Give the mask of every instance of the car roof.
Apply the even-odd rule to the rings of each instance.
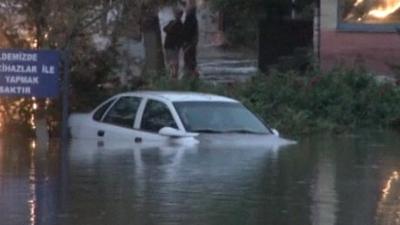
[[[174,102],[196,101],[222,102],[233,102],[237,103],[239,101],[227,97],[204,93],[191,92],[177,91],[136,91],[134,92],[129,92],[121,94],[122,95],[132,95],[136,96],[145,97],[162,98],[169,101]]]

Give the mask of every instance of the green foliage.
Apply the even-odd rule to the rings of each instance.
[[[145,78],[140,85],[136,87],[136,89],[143,90],[153,90],[176,91],[184,91],[203,92],[219,94],[227,94],[225,87],[221,85],[214,85],[202,81],[197,78],[187,78],[179,80],[171,79],[165,74],[161,75],[157,75],[153,74],[154,75],[149,75],[145,77]]]
[[[400,89],[393,84],[385,83],[380,84],[376,79],[360,70],[342,70],[338,69],[325,74],[315,74],[311,76],[302,76],[293,72],[272,74],[268,76],[258,76],[248,83],[241,98],[250,100],[249,106],[258,112],[264,117],[283,130],[289,131],[293,130],[297,133],[305,133],[320,130],[342,130],[343,128],[378,127],[388,127],[400,114],[400,107],[397,103],[400,99]]]
[[[107,76],[112,73],[111,68],[116,66],[116,55],[112,48],[102,52],[97,51],[92,44],[92,34],[99,33],[100,28],[106,28],[101,22],[107,15],[106,13],[110,5],[110,1],[80,0],[10,0],[0,5],[0,17],[1,37],[5,37],[0,42],[0,48],[22,48],[57,49],[61,51],[68,44],[73,43],[71,66],[71,82],[78,94],[72,100],[79,99],[79,104],[85,104],[84,99],[89,99],[79,97],[91,93],[98,93],[90,96],[99,96],[100,90],[97,85],[107,81]],[[40,105],[38,110],[32,110],[34,103],[39,104],[45,100],[33,100],[29,98],[4,98],[0,99],[0,130],[20,130],[32,132],[35,118],[39,117],[38,112],[40,110],[46,110],[46,117],[50,122],[49,126],[59,121],[61,105],[57,100],[45,107]],[[112,1],[116,4],[123,1]]]

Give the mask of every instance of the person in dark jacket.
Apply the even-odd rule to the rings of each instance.
[[[176,79],[178,77],[179,67],[179,54],[182,47],[183,41],[182,33],[183,31],[183,25],[181,20],[183,13],[183,11],[179,9],[174,9],[174,20],[170,21],[164,28],[164,31],[166,34],[164,46],[165,52],[170,74],[172,78]]]
[[[186,11],[186,17],[183,26],[183,41],[184,63],[184,68],[185,74],[192,75],[190,76],[198,77],[197,64],[197,49],[199,30],[198,22],[196,12],[196,5],[188,5]]]

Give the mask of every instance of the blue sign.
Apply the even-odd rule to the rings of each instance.
[[[38,98],[45,97],[56,97],[59,93],[59,72],[60,56],[59,52],[50,50],[28,50],[6,49],[0,49],[0,96],[5,96],[38,97]]]

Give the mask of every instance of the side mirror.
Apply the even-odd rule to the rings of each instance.
[[[271,129],[273,135],[274,135],[278,137],[280,136],[279,132],[275,129]]]
[[[191,137],[195,137],[199,135],[200,134],[194,133],[190,133],[184,132],[174,128],[169,127],[165,127],[161,129],[160,128],[159,134],[165,136],[173,138],[180,138]]]

